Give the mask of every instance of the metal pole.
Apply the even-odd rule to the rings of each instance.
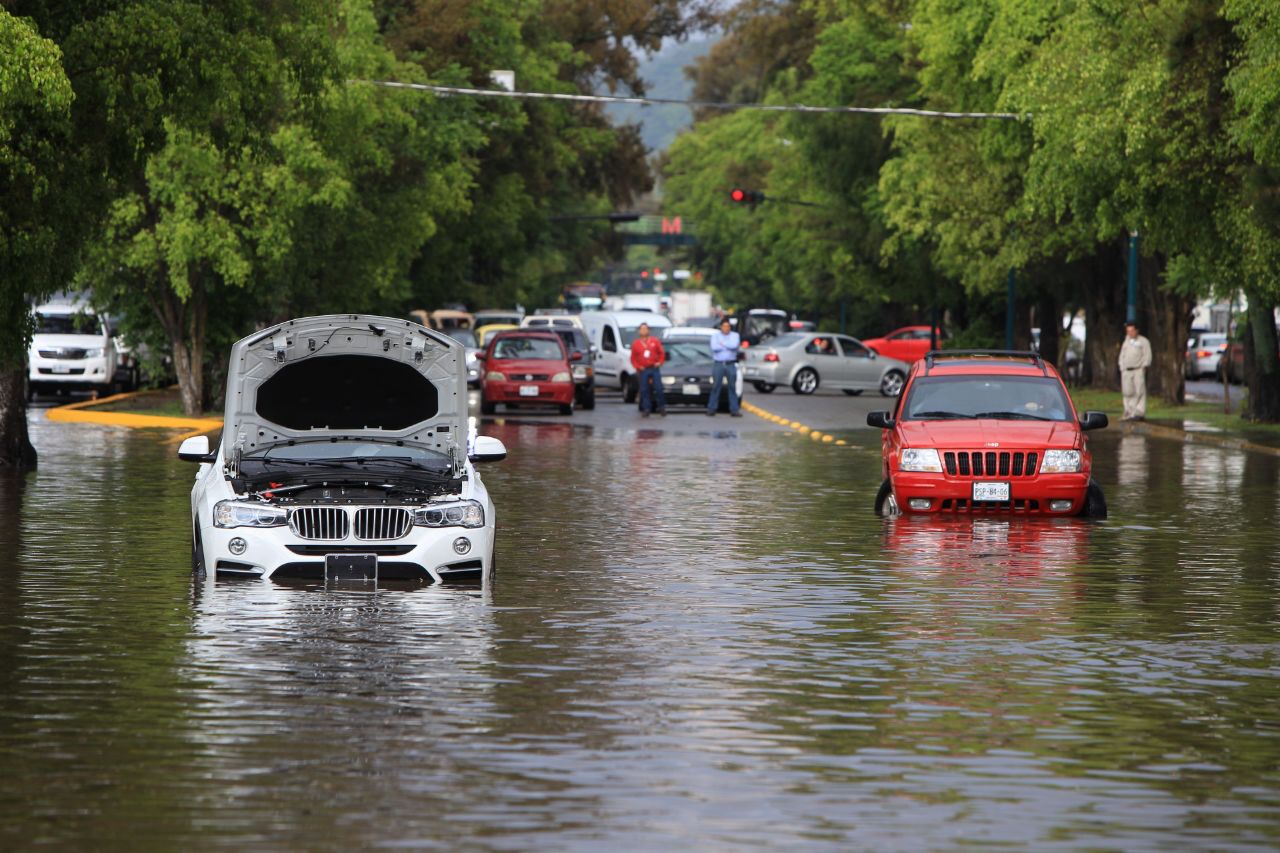
[[[1016,303],[1016,271],[1012,267],[1007,274],[1007,294],[1005,340],[1005,350],[1014,350],[1014,334]]]
[[[1138,258],[1140,235],[1136,230],[1130,233],[1129,240],[1127,297],[1127,304],[1126,323],[1137,323]]]
[[[839,330],[841,335],[847,334],[846,329],[846,318],[848,298],[847,296],[841,298],[840,304],[839,323]]]
[[[932,352],[938,350],[938,307],[936,301],[931,307],[931,339],[930,348]]]

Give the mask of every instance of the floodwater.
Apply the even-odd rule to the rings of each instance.
[[[870,510],[879,469],[872,431],[851,432],[849,449],[770,432],[707,431],[702,420],[668,418],[667,432],[511,424],[490,427],[511,449],[510,459],[483,472],[500,512],[499,579],[494,589],[329,588],[191,579],[187,495],[194,468],[176,460],[166,435],[50,422],[31,417],[42,466],[22,483],[0,479],[0,848],[127,848],[615,850],[719,849],[1273,849],[1280,844],[1280,496],[1277,459],[1135,436],[1096,434],[1094,459],[1113,512],[1108,522],[877,519]]]

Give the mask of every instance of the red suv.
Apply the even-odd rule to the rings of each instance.
[[[558,407],[561,414],[573,414],[575,388],[571,363],[582,361],[585,355],[580,351],[568,352],[559,336],[553,332],[519,330],[503,332],[493,337],[484,353],[476,356],[482,363],[481,412],[493,415],[499,402],[508,406],[553,405]]]
[[[1010,512],[1022,514],[1106,516],[1105,496],[1090,476],[1091,458],[1083,432],[1108,426],[1106,414],[1088,411],[1079,417],[1058,372],[1035,353],[986,350],[932,351],[913,365],[894,412],[869,412],[867,424],[884,429],[882,447],[884,480],[876,500],[877,514],[905,512],[928,513]]]

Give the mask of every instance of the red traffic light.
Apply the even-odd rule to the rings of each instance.
[[[733,188],[730,193],[731,200],[736,203],[745,203],[753,206],[757,204],[761,203],[765,200],[765,196],[763,192],[739,188]]]
[[[742,202],[746,200],[746,191],[736,188],[730,192],[731,199],[735,202]]]

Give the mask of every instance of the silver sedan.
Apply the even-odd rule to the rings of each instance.
[[[901,393],[909,367],[905,362],[879,355],[854,338],[826,333],[805,332],[784,334],[748,348],[743,374],[760,392],[771,393],[778,385],[788,385],[799,395],[813,394],[820,385],[841,390],[850,395],[857,395],[866,390],[877,390],[885,397],[896,397]]]

